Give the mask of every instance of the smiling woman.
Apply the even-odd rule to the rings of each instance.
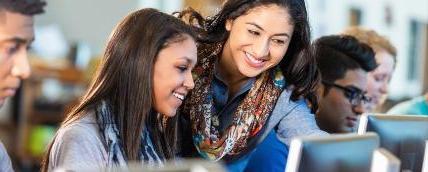
[[[194,39],[187,35],[182,38],[166,44],[164,49],[160,51],[154,65],[153,87],[154,89],[154,108],[160,113],[170,117],[174,116],[178,108],[181,104],[190,89],[193,89],[194,85],[191,73],[191,70],[194,66],[196,62],[196,52],[197,52]]]
[[[224,160],[228,166],[230,171],[242,171],[245,166],[249,156],[259,143],[273,130],[286,144],[292,137],[309,134],[324,134],[316,127],[314,116],[305,102],[310,102],[314,111],[318,108],[314,96],[316,83],[320,80],[314,59],[308,51],[310,40],[309,27],[304,0],[226,0],[218,14],[205,19],[192,9],[182,11],[181,16],[189,19],[188,23],[198,23],[195,27],[199,29],[198,40],[198,62],[194,70],[195,76],[195,87],[185,101],[182,111],[183,156],[199,156],[212,160]]]
[[[107,168],[117,166],[127,166],[129,161],[138,161],[144,164],[159,165],[163,163],[165,159],[173,159],[176,152],[176,110],[181,104],[186,95],[194,86],[191,71],[197,61],[196,46],[192,29],[176,18],[153,9],[144,9],[129,14],[114,30],[106,48],[103,61],[87,93],[82,99],[81,103],[70,112],[57,133],[44,159],[42,171],[51,171],[57,168],[79,171],[79,169],[87,167],[98,168]]]

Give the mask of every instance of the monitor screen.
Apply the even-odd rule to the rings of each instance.
[[[293,139],[290,145],[290,150],[287,162],[286,172],[311,172],[315,171],[320,172],[343,172],[341,171],[353,172],[370,171],[373,153],[379,146],[379,137],[374,133],[369,133],[362,135],[354,134],[335,134],[328,136],[310,136],[297,138]]]
[[[380,146],[388,150],[389,151],[401,160],[401,170],[407,170],[415,172],[421,172],[422,168],[425,146],[425,141],[428,140],[428,117],[423,116],[405,115],[393,115],[371,114],[364,114],[361,118],[358,133],[362,134],[368,131],[378,133],[380,140]]]
[[[421,171],[426,172],[428,171],[428,140],[424,143],[426,143],[425,145],[425,149],[424,153],[425,151],[424,155],[425,153],[424,157],[423,168],[423,170]]]

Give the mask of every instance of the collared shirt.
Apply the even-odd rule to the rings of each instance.
[[[212,88],[214,106],[213,121],[212,125],[216,125],[218,123],[219,132],[223,133],[232,123],[234,114],[240,104],[245,98],[249,92],[256,80],[256,78],[249,78],[241,87],[235,94],[229,97],[229,89],[217,71],[214,75],[211,90]],[[249,157],[242,158],[242,155],[227,155],[222,159],[227,165],[232,165],[228,163],[234,163],[237,158],[243,159],[243,164],[238,166],[244,166],[239,168],[244,168]],[[247,144],[252,145],[259,139],[260,135],[264,130],[263,128],[257,135],[247,140]]]
[[[214,105],[214,117],[217,117],[219,124],[220,132],[222,132],[229,126],[230,126],[233,120],[233,115],[236,110],[240,104],[245,98],[252,86],[255,81],[255,78],[251,78],[245,83],[241,87],[235,95],[229,97],[229,90],[226,84],[221,78],[218,73],[215,73],[212,85],[212,89]]]

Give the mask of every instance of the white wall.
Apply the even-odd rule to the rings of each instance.
[[[80,41],[87,42],[95,55],[100,54],[103,50],[107,39],[116,24],[128,13],[138,8],[138,0],[47,0],[46,13],[36,17],[36,25],[41,26],[54,24],[58,25],[64,34],[66,39],[71,42]]]
[[[159,9],[164,12],[171,13],[182,8],[182,0],[47,0],[48,4],[45,9],[46,13],[36,16],[36,26],[45,26],[54,24],[60,28],[69,44],[78,41],[87,43],[91,49],[92,55],[98,55],[102,53],[106,44],[107,39],[116,24],[125,16],[129,13],[140,8],[145,8],[150,7]]]
[[[145,8],[149,7],[159,9],[164,12],[171,14],[173,12],[180,11],[178,10],[182,9],[183,3],[184,0],[139,0],[139,6]]]
[[[381,34],[387,36],[396,47],[398,51],[398,60],[397,67],[390,84],[390,97],[395,99],[410,96],[414,96],[422,93],[422,77],[428,77],[428,74],[423,75],[416,81],[408,81],[407,74],[409,70],[407,66],[410,40],[410,20],[416,20],[419,22],[428,24],[428,0],[345,0],[307,0],[307,6],[313,34],[312,35],[314,39],[324,35],[335,34],[340,32],[349,25],[349,10],[356,7],[362,11],[362,26],[370,28],[375,30]],[[385,9],[386,5],[390,7],[392,14],[392,24],[388,25],[385,21]],[[417,59],[422,62],[423,59]]]

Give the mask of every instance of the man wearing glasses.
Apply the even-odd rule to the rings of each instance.
[[[373,50],[367,45],[360,42],[353,37],[347,36],[331,35],[333,36],[325,36],[318,39],[313,43],[314,52],[317,62],[318,67],[321,73],[322,80],[317,91],[319,101],[319,108],[316,114],[317,123],[322,130],[331,133],[346,133],[353,132],[357,124],[358,118],[363,112],[364,103],[368,103],[371,99],[366,96],[366,86],[367,88],[366,77],[367,73],[373,70],[377,67]]]
[[[312,45],[317,63],[319,69],[321,73],[322,82],[320,82],[317,92],[319,107],[315,115],[318,124],[321,129],[329,133],[345,133],[352,132],[356,124],[358,116],[363,112],[363,104],[370,101],[365,92],[367,84],[366,85],[367,72],[374,70],[377,66],[372,49],[368,45],[358,42],[354,37],[346,36],[333,35],[319,38]],[[251,164],[257,164],[257,166],[263,166],[263,171],[283,171],[286,165],[286,161],[288,154],[288,148],[274,135],[269,135],[261,144],[253,154],[249,162],[246,171],[254,171]]]

